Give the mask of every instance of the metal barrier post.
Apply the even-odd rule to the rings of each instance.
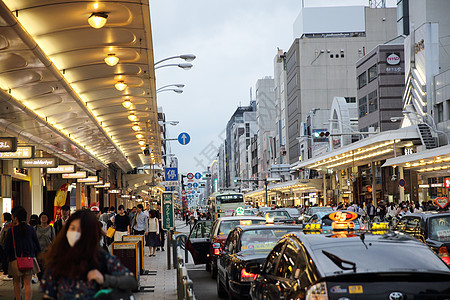
[[[168,230],[167,241],[167,267],[169,271],[171,268],[171,261],[170,254],[172,242],[172,238],[173,230],[171,229]]]

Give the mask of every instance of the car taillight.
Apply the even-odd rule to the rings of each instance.
[[[444,245],[440,247],[438,253],[439,257],[448,265],[450,265],[450,256],[447,247]]]
[[[324,282],[320,282],[310,287],[307,291],[306,296],[306,300],[328,300],[327,289],[326,285]]]
[[[245,282],[252,281],[257,277],[257,275],[252,273],[247,272],[244,267],[241,271],[241,281]]]
[[[220,255],[222,251],[221,246],[221,244],[219,243],[213,243],[212,246],[214,250],[214,255],[218,256],[219,255]]]

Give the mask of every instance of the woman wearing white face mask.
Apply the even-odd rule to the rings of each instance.
[[[102,233],[99,222],[94,214],[88,210],[80,210],[71,215],[66,224],[58,234],[55,241],[47,252],[45,259],[46,263],[46,271],[41,281],[41,289],[46,299],[92,299],[99,290],[105,288],[110,288],[129,291],[137,289],[137,283],[135,277],[116,257],[111,255],[99,247],[99,243]]]

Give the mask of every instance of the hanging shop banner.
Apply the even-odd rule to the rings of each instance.
[[[70,173],[74,173],[76,169],[76,166],[74,165],[58,165],[57,167],[53,168],[47,168],[47,174],[57,174]]]
[[[87,172],[85,171],[78,171],[75,173],[70,173],[62,174],[62,178],[67,179],[77,179],[86,178],[87,176]]]
[[[97,176],[87,176],[89,177],[77,179],[77,182],[82,183],[97,183],[99,181],[99,177]]]
[[[107,193],[112,194],[121,194],[121,190],[117,189],[112,189],[107,191],[109,192]]]
[[[164,229],[166,230],[173,229],[174,227],[174,212],[173,197],[173,193],[169,192],[162,194],[162,224]]]
[[[56,194],[54,201],[54,219],[55,221],[59,219],[61,216],[61,207],[65,205],[66,204],[67,194],[69,185],[70,184],[66,183],[59,188]]]
[[[15,152],[17,149],[17,138],[15,137],[0,137],[0,152]]]
[[[95,188],[109,188],[110,186],[110,182],[105,182],[104,184],[100,185],[94,185]]]
[[[104,183],[102,178],[99,178],[99,181],[95,182],[86,182],[85,185],[103,185]]]
[[[58,164],[58,159],[56,158],[36,158],[32,159],[21,159],[19,164],[20,168],[55,168]]]
[[[18,146],[15,152],[0,152],[0,159],[16,159],[33,158],[34,152],[34,146]]]

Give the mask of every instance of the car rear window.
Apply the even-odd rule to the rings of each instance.
[[[430,218],[429,232],[429,236],[431,240],[435,240],[441,242],[450,242],[450,215],[445,215],[447,216],[438,216]]]
[[[313,251],[317,258],[317,263],[320,269],[326,275],[331,275],[337,272],[349,272],[342,269],[322,252],[322,249],[344,260],[356,263],[356,272],[386,272],[419,271],[440,271],[449,272],[448,267],[429,248],[407,243],[374,243],[366,242],[365,244],[361,243],[350,243],[347,245],[342,245],[326,247],[322,247]],[[350,264],[342,264],[347,268]]]
[[[290,218],[289,214],[285,211],[270,211],[269,213],[268,211],[269,217],[277,219],[286,219]]]
[[[290,232],[298,230],[299,229],[294,227],[290,228],[281,228],[271,227],[271,229],[261,229],[244,231],[241,235],[240,240],[240,250],[243,254],[256,253],[269,253],[282,236]]]
[[[218,235],[228,235],[230,231],[234,229],[236,226],[241,225],[248,225],[265,224],[265,220],[253,220],[239,219],[241,220],[236,220],[222,221],[219,227]]]

